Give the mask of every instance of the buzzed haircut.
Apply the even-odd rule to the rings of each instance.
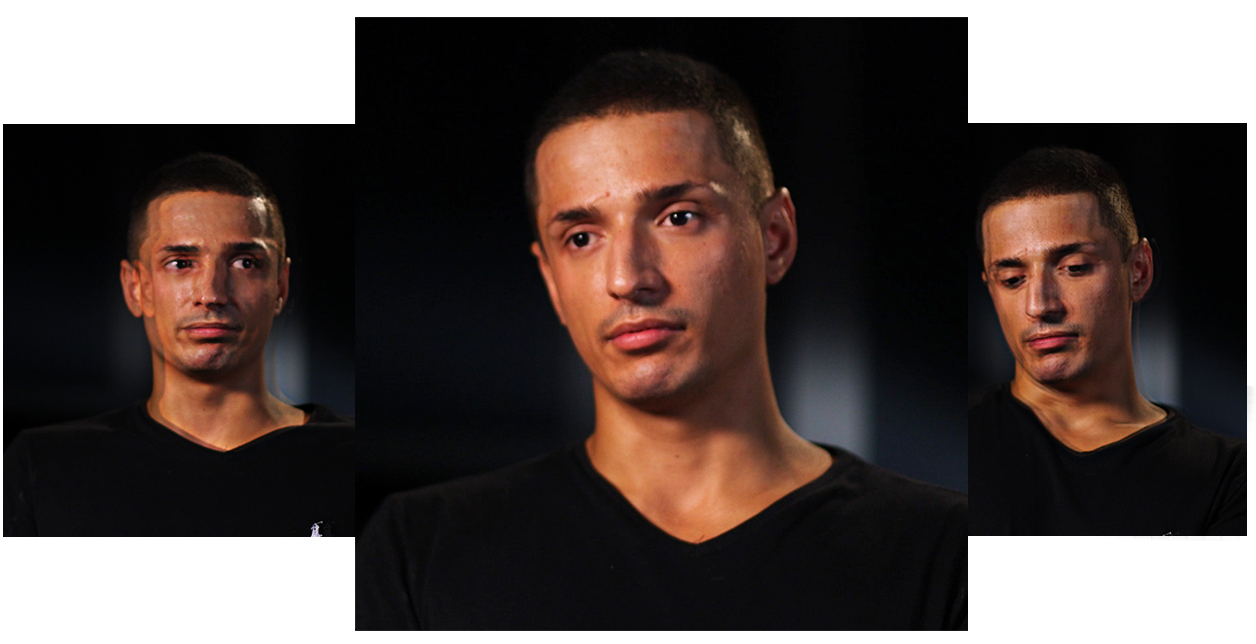
[[[1114,233],[1120,245],[1123,257],[1127,258],[1139,239],[1138,229],[1125,185],[1116,169],[1097,155],[1077,149],[1062,147],[1043,147],[1030,150],[1012,162],[997,175],[983,195],[979,204],[976,230],[978,249],[984,255],[983,223],[985,215],[991,208],[1008,201],[1025,198],[1056,196],[1077,193],[1088,193],[1095,196],[1098,203],[1100,224]]]
[[[535,122],[529,141],[525,171],[525,189],[530,205],[532,230],[539,240],[537,225],[538,192],[535,161],[538,150],[546,135],[567,125],[590,118],[684,110],[697,110],[712,118],[722,156],[741,176],[753,204],[758,207],[776,190],[773,175],[754,110],[744,93],[732,78],[712,66],[678,54],[656,51],[622,51],[608,54],[584,69],[571,79],[552,97]]]
[[[266,234],[276,241],[281,259],[286,254],[286,241],[283,223],[276,197],[269,187],[254,173],[241,164],[225,156],[207,153],[196,153],[164,165],[146,178],[137,190],[131,204],[127,244],[127,258],[136,262],[146,234],[148,205],[155,199],[180,192],[206,191],[250,198],[263,198],[266,203],[266,216],[264,222]]]

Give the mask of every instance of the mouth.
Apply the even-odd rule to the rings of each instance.
[[[607,340],[619,349],[626,351],[635,351],[650,348],[665,342],[683,331],[685,327],[682,323],[659,319],[647,319],[637,321],[625,322],[614,327],[608,335]]]
[[[1078,337],[1078,333],[1056,332],[1048,332],[1031,335],[1026,343],[1029,347],[1040,352],[1049,352],[1065,348],[1072,343],[1076,341]]]
[[[216,339],[240,332],[240,327],[225,323],[198,323],[183,327],[183,331],[195,339]]]

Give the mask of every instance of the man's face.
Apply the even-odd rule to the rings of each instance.
[[[983,220],[985,279],[1008,344],[1016,360],[1018,378],[1022,373],[1040,383],[1062,383],[1081,378],[1129,354],[1131,303],[1142,297],[1150,283],[1150,254],[1142,245],[1134,250],[1126,263],[1116,235],[1100,224],[1097,199],[1086,192],[1065,195],[1019,199],[998,204],[987,212]]]
[[[765,284],[779,280],[792,257],[792,246],[783,267],[765,258],[765,234],[771,246],[774,227],[751,206],[738,173],[721,157],[713,124],[707,116],[692,110],[586,119],[549,133],[537,152],[538,222],[542,246],[532,245],[556,311],[597,383],[621,400],[664,405],[751,361],[764,339]],[[791,228],[793,212],[787,193],[778,193],[765,208],[785,202]]]
[[[143,319],[153,353],[167,365],[187,374],[202,376],[223,375],[260,363],[273,318],[280,310],[287,295],[288,264],[264,226],[266,204],[263,200],[211,192],[180,192],[155,199],[148,205],[146,237],[141,245],[138,262],[122,261],[122,283],[131,313]]]

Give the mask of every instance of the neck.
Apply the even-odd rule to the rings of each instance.
[[[768,369],[765,349],[761,349],[755,363],[742,370],[724,370],[718,379],[671,406],[652,402],[648,408],[620,399],[595,380],[594,387],[596,411],[595,431],[585,444],[594,467],[649,519],[678,538],[695,541],[712,536],[744,520],[775,500],[820,475],[832,462],[828,453],[794,433],[779,412]]]
[[[187,439],[208,448],[224,451],[235,448],[278,428],[304,423],[304,412],[281,401],[270,393],[265,386],[264,371],[260,360],[256,365],[227,374],[216,374],[211,377],[200,377],[182,372],[154,353],[153,357],[154,377],[153,392],[147,403],[147,410],[154,419]]]
[[[1126,350],[1113,360],[1079,378],[1061,383],[1045,383],[1034,380],[1018,363],[1011,387],[1012,394],[1032,410],[1050,433],[1067,446],[1076,451],[1090,451],[1125,438],[1140,429],[1163,419],[1167,413],[1148,401],[1138,391],[1133,371],[1132,351]]]

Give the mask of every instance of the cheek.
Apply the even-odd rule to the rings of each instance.
[[[690,286],[694,290],[691,294],[698,306],[721,309],[723,313],[711,322],[718,323],[731,317],[742,318],[752,318],[758,314],[756,300],[761,299],[764,280],[761,268],[755,262],[747,245],[713,244],[705,245],[701,252],[690,254],[691,260],[689,264]]]
[[[553,279],[558,308],[561,310],[569,331],[578,330],[584,335],[594,336],[599,319],[597,313],[589,303],[598,301],[599,293],[605,294],[604,284],[601,280],[601,275],[594,271],[585,272],[573,271],[556,271],[551,273]],[[578,334],[573,332],[573,339],[579,342]]]
[[[155,316],[163,316],[168,314],[174,303],[178,302],[182,295],[178,285],[165,280],[154,280],[149,291],[147,304],[151,309],[151,313]]]
[[[1128,296],[1118,284],[1109,282],[1093,292],[1089,305],[1092,312],[1091,321],[1096,327],[1117,331],[1123,327],[1122,317],[1127,315],[1126,308],[1123,304],[1124,298]]]
[[[1019,345],[1018,339],[1023,326],[1029,324],[1029,320],[1023,315],[1018,315],[1017,310],[1024,310],[1015,296],[1010,294],[994,291],[992,298],[1000,324],[1006,338],[1015,351]]]

